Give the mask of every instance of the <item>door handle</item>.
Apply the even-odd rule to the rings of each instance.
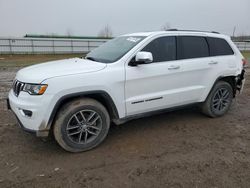
[[[207,64],[212,65],[218,64],[218,62],[216,61],[212,61]]]
[[[178,65],[170,65],[168,68],[168,70],[175,70],[180,69],[180,66]]]

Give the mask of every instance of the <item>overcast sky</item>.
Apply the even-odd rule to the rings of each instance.
[[[93,36],[97,35],[102,28],[107,24],[109,24],[115,36],[127,33],[142,31],[147,31],[160,30],[163,24],[167,23],[173,28],[207,30],[213,30],[232,35],[234,26],[236,29],[236,35],[243,34],[250,34],[250,0],[0,0],[0,36],[22,36],[26,34],[47,34],[54,33],[63,35],[69,33],[74,35]]]

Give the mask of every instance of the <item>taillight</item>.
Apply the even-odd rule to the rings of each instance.
[[[245,65],[246,67],[247,61],[246,59],[242,59],[242,63],[244,67]]]

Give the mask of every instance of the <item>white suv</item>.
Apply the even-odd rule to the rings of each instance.
[[[133,118],[137,118],[167,109],[193,104],[199,104],[203,113],[211,117],[223,116],[228,110],[237,91],[242,89],[244,81],[244,66],[246,62],[240,52],[228,36],[212,32],[187,31],[171,30],[173,31],[138,33],[124,35],[109,41],[91,52],[84,58],[76,58],[45,63],[24,68],[18,72],[8,97],[8,106],[15,114],[21,127],[29,132],[35,132],[37,136],[46,137],[51,132],[61,147],[68,151],[73,152],[85,151],[93,148],[100,144],[108,134],[110,123],[120,124]]]

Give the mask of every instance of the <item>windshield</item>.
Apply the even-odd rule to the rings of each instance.
[[[110,63],[114,62],[118,60],[122,57],[130,50],[145,38],[146,37],[140,36],[121,36],[123,37],[118,37],[107,42],[102,45],[94,50],[87,54],[86,59],[89,59],[95,61],[106,63]]]

